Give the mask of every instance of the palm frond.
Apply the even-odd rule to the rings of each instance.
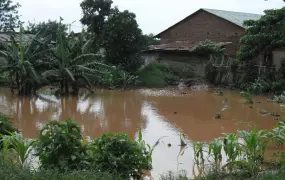
[[[54,70],[50,70],[43,72],[45,73],[42,73],[43,78],[44,78],[53,77],[51,76],[55,77],[59,77],[60,75],[59,71],[57,70],[52,69]]]
[[[91,48],[92,43],[93,45],[94,39],[92,38],[88,40],[82,47],[82,53],[84,54],[88,52]]]
[[[8,55],[5,51],[1,51],[0,49],[0,58],[1,56],[7,58],[8,56]]]
[[[75,80],[73,73],[67,68],[65,68],[65,70],[69,76],[72,81],[76,81]]]

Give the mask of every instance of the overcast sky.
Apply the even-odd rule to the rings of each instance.
[[[137,16],[137,20],[140,27],[144,33],[152,33],[156,34],[160,32],[184,18],[200,8],[208,8],[233,11],[253,13],[258,14],[262,14],[265,9],[279,8],[285,5],[284,0],[270,0],[266,1],[262,0],[113,0],[115,6],[118,6],[120,10],[128,10],[135,13]],[[63,17],[65,23],[69,23],[76,21],[72,26],[73,31],[81,31],[82,28],[79,20],[80,20],[82,14],[80,6],[81,0],[17,0],[22,6],[20,10],[21,20],[24,21],[37,22],[46,21],[49,19],[54,20],[58,20],[60,16]]]

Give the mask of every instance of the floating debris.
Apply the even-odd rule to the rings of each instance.
[[[268,115],[269,113],[267,110],[263,109],[264,110],[259,110],[259,113],[263,115]]]
[[[169,143],[168,146],[169,147],[171,147],[173,145]]]
[[[217,113],[215,116],[215,119],[221,119],[222,118],[222,114],[221,113]]]

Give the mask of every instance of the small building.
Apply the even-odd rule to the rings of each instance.
[[[158,34],[155,37],[160,39],[161,44],[159,45],[150,46],[148,50],[144,52],[144,57],[146,64],[156,60],[179,61],[179,62],[190,63],[193,65],[197,65],[196,68],[203,69],[206,59],[202,59],[191,52],[192,48],[207,39],[224,46],[227,50],[229,57],[235,57],[238,47],[240,38],[244,35],[245,31],[243,24],[244,20],[258,20],[263,15],[255,14],[209,9],[200,9],[197,11]],[[199,62],[199,65],[196,64]]]

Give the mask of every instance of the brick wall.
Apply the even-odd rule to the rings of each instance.
[[[232,42],[232,44],[227,46],[228,52],[230,56],[235,56],[238,47],[238,43],[240,38],[244,33],[246,31],[242,28],[228,21],[211,14],[202,10],[191,16],[182,22],[170,29],[161,34],[160,38],[162,44],[166,44],[175,41],[192,41],[195,43],[208,39],[212,41],[219,42]]]

